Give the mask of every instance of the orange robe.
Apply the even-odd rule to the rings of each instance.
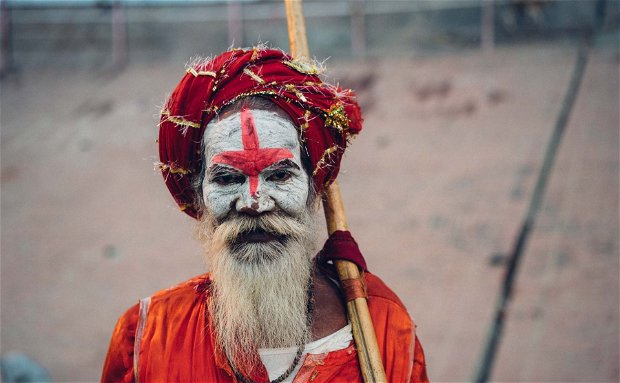
[[[215,352],[214,342],[205,301],[209,293],[209,273],[162,291],[133,306],[119,319],[111,340],[102,375],[102,382],[134,382],[136,374],[139,382],[236,382],[226,358]],[[423,351],[415,333],[415,327],[403,305],[395,294],[376,276],[366,272],[368,303],[387,376],[389,382],[428,382]],[[354,343],[347,348],[325,354],[308,354],[294,380],[295,383],[308,382],[318,383],[329,382],[362,382],[361,374]],[[263,368],[250,377],[254,382],[269,382],[267,371]]]

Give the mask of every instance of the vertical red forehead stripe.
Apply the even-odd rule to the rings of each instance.
[[[255,196],[258,186],[258,177],[261,171],[278,162],[285,159],[293,158],[291,151],[285,148],[260,148],[259,141],[252,112],[244,106],[241,111],[241,121],[243,150],[239,151],[231,151],[223,152],[213,157],[212,162],[230,166],[242,172],[249,177],[249,181],[250,195]]]

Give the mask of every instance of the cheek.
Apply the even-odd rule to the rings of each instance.
[[[203,200],[208,210],[213,214],[216,219],[222,218],[228,214],[235,198],[236,191],[221,189],[208,185],[203,188]]]
[[[283,185],[274,185],[270,194],[279,208],[290,215],[296,216],[305,211],[309,190],[307,177],[303,178],[297,178]]]

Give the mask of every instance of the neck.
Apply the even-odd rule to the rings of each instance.
[[[322,338],[331,334],[347,325],[346,307],[338,286],[323,272],[315,267],[313,273],[315,303],[312,321],[312,341]]]

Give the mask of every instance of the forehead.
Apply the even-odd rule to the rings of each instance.
[[[299,143],[297,130],[290,119],[284,117],[273,111],[269,111],[261,109],[249,109],[249,112],[253,118],[254,124],[254,131],[257,136],[260,147],[265,148],[287,148],[292,150],[299,149]],[[208,124],[204,134],[205,146],[205,154],[208,158],[216,154],[224,151],[243,150],[243,138],[244,130],[242,125],[241,112],[239,111],[230,114],[221,119],[214,119]]]

